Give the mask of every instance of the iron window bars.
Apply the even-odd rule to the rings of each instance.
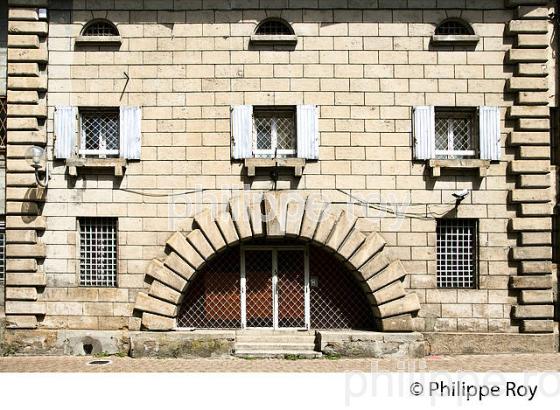
[[[449,35],[453,36],[460,35],[471,35],[475,33],[467,23],[460,20],[450,19],[443,22],[436,27],[435,34],[438,35],[444,35],[448,36]]]
[[[477,156],[477,118],[475,110],[466,111],[436,110],[435,127],[435,153],[437,158],[442,159],[471,158]]]
[[[82,36],[119,36],[119,33],[117,29],[111,22],[104,20],[95,20],[88,23],[84,28],[82,32]]]
[[[117,249],[118,245],[117,240],[117,219],[104,217],[84,217],[79,219],[80,253],[80,285],[94,287],[113,287],[117,285]]]
[[[4,282],[5,278],[5,245],[6,241],[5,234],[5,220],[3,217],[0,221],[0,282]]]
[[[437,222],[437,284],[438,288],[475,288],[477,271],[476,267],[477,255],[477,221],[473,219],[439,219]]]
[[[256,35],[293,35],[294,33],[292,29],[289,24],[281,20],[277,19],[267,19],[260,24],[257,28],[255,32]]]
[[[98,111],[88,110],[80,110],[81,136],[79,154],[83,156],[96,156],[103,158],[110,156],[118,156],[120,144],[120,116],[118,110],[102,110]]]
[[[255,110],[253,118],[253,150],[255,157],[267,158],[276,157],[291,157],[296,155],[295,114],[293,110],[280,110],[276,111],[268,110]]]
[[[7,100],[5,96],[0,99],[0,150],[1,152],[5,151],[6,147],[7,137]]]

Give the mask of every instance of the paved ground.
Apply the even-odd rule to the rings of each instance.
[[[468,371],[481,372],[490,371],[505,372],[560,371],[560,354],[523,354],[513,355],[444,356],[431,356],[424,359],[401,360],[385,359],[338,359],[290,360],[264,359],[252,360],[232,358],[210,359],[137,359],[114,357],[107,358],[113,362],[108,365],[87,365],[92,360],[102,360],[106,358],[40,356],[34,357],[0,357],[0,372],[337,372],[360,371],[364,372],[377,371]]]

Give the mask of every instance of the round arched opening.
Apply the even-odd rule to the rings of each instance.
[[[375,326],[372,310],[366,294],[353,274],[332,254],[320,247],[293,241],[252,241],[228,249],[218,254],[197,273],[186,290],[177,318],[177,328],[223,329],[258,328],[289,329],[357,329],[372,330]]]

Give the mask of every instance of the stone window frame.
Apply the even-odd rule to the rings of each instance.
[[[250,38],[250,45],[283,45],[294,46],[297,44],[298,38],[291,24],[284,19],[277,17],[269,17],[260,21],[255,28],[255,30]],[[270,22],[277,22],[283,24],[292,34],[259,34],[259,28],[265,24]]]
[[[434,30],[434,33],[431,38],[431,43],[434,45],[454,45],[475,46],[479,42],[480,38],[475,32],[471,24],[460,18],[447,18],[437,24]],[[462,25],[468,34],[438,34],[438,28],[447,23],[456,23]]]
[[[80,35],[76,38],[75,43],[77,45],[86,45],[90,44],[97,45],[120,45],[122,41],[118,27],[112,22],[106,19],[96,18],[85,23],[81,31],[80,30]],[[115,30],[116,35],[93,35],[87,34],[87,31],[93,24],[103,23]]]

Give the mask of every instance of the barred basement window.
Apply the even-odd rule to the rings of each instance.
[[[82,31],[82,36],[119,36],[118,30],[114,24],[106,20],[101,19],[97,19],[92,21],[88,22]]]
[[[474,158],[477,154],[477,119],[475,110],[463,111],[462,112],[450,110],[436,110],[435,117],[435,140],[436,158],[441,159]]]
[[[119,155],[120,137],[120,133],[119,110],[101,110],[97,111],[91,110],[80,110],[81,126],[81,137],[79,154],[83,156],[96,156],[102,158]]]
[[[293,29],[288,23],[281,19],[271,18],[272,19],[267,19],[261,22],[256,29],[255,32],[256,35],[293,35],[294,33]]]
[[[112,287],[117,285],[117,218],[95,217],[85,217],[79,219],[80,253],[80,286],[106,287]]]
[[[475,288],[476,284],[477,236],[477,221],[472,219],[441,219],[437,221],[437,284],[438,288]]]
[[[3,96],[0,100],[0,151],[5,151],[6,147],[7,135],[7,99]]]
[[[0,221],[0,282],[4,282],[5,278],[5,220],[3,219],[1,220]]]
[[[467,23],[461,20],[455,19],[448,19],[439,24],[436,28],[435,33],[437,35],[454,36],[458,36],[473,35],[474,31],[471,26]]]
[[[277,157],[291,157],[296,155],[296,147],[295,114],[293,110],[285,110],[255,109],[254,113],[253,138],[253,151],[256,157],[274,158]]]

